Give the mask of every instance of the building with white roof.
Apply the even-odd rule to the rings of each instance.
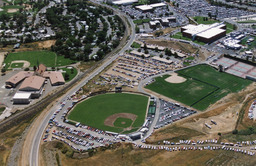
[[[163,7],[167,6],[166,5],[165,3],[154,3],[156,4],[144,5],[140,5],[135,7],[135,8],[140,10],[144,12],[151,11],[156,8]]]
[[[130,4],[138,2],[138,0],[119,0],[115,1],[112,1],[112,4],[117,5],[130,5]]]
[[[13,104],[29,104],[30,103],[31,93],[25,92],[17,92],[13,97]]]
[[[220,38],[224,37],[226,34],[226,25],[223,23],[213,23],[215,24],[207,25],[202,24],[198,25],[194,25],[190,24],[185,26],[181,28],[182,35],[185,37],[192,38],[192,40],[196,40],[201,41],[207,43],[211,43]]]

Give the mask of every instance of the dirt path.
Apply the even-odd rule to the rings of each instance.
[[[11,65],[14,63],[24,63],[22,68],[26,68],[30,66],[30,62],[23,60],[14,60],[16,61],[12,61],[9,67],[9,69],[11,69]]]
[[[20,10],[18,9],[9,9],[8,8],[7,13],[14,13]]]
[[[4,61],[4,55],[8,52],[0,52],[0,68],[1,68]]]

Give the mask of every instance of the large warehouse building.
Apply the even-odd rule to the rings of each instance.
[[[154,3],[156,4],[144,5],[140,5],[135,7],[135,8],[144,12],[147,12],[152,11],[156,8],[161,8],[166,6],[166,4],[164,3]]]
[[[201,41],[205,43],[211,43],[225,36],[226,34],[226,25],[223,23],[213,23],[215,24],[207,25],[202,24],[198,25],[194,25],[190,24],[185,26],[181,28],[182,35],[185,37],[191,38],[192,40],[196,40]]]

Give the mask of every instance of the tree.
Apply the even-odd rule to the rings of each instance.
[[[64,77],[65,81],[69,80],[69,74],[67,73],[65,73]]]
[[[137,25],[135,28],[135,32],[138,33],[140,32],[140,29]]]
[[[149,52],[146,48],[145,53],[146,54],[150,53]]]
[[[34,64],[33,69],[35,72],[37,68]]]
[[[232,134],[238,134],[238,130],[236,129],[232,131]]]
[[[167,60],[170,60],[170,57],[166,57]]]
[[[212,16],[212,15],[209,11],[208,15],[211,20]]]
[[[2,73],[5,73],[6,71],[5,67],[4,69],[3,67],[1,70]]]
[[[221,133],[219,131],[218,135],[221,136]]]
[[[221,72],[223,72],[223,66],[221,65],[218,66],[218,71]]]
[[[163,54],[160,54],[160,58],[163,58]]]

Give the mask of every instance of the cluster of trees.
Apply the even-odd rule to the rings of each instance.
[[[167,48],[165,50],[165,55],[170,56],[175,56],[173,57],[178,58],[179,57],[177,53],[178,52],[174,52],[174,53],[170,50]]]

